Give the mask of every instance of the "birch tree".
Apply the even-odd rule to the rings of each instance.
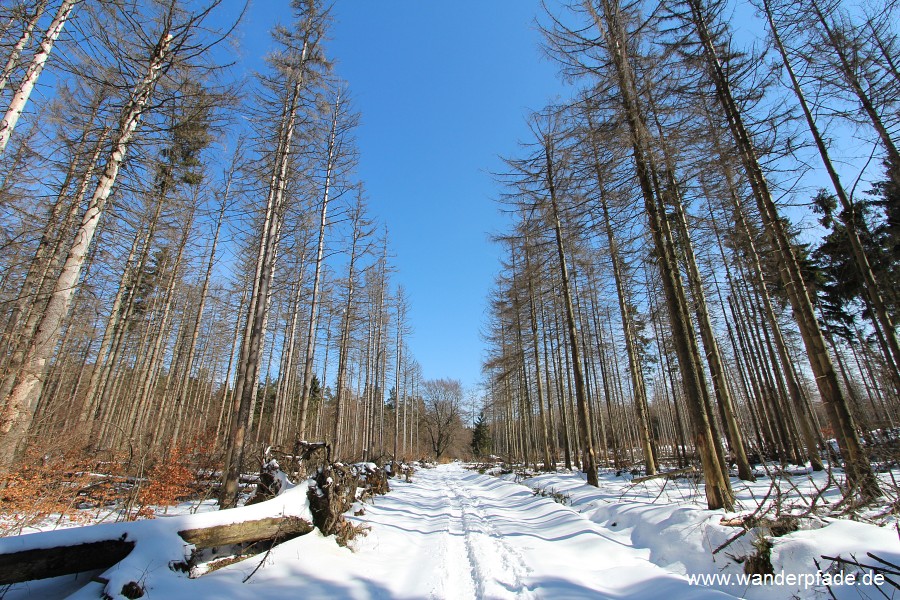
[[[111,136],[111,148],[104,161],[94,191],[91,195],[48,303],[43,313],[15,384],[8,396],[0,420],[0,470],[6,471],[12,466],[27,434],[45,378],[47,367],[59,339],[62,323],[68,312],[91,244],[124,160],[146,109],[150,105],[158,84],[177,61],[197,58],[208,47],[198,35],[206,19],[218,4],[214,2],[198,12],[188,12],[173,1],[159,6],[156,14],[142,23],[140,34],[135,33],[137,39],[146,42],[143,59],[132,57],[141,67],[134,71],[135,78],[119,113],[115,129]],[[123,20],[130,24],[135,24],[130,15]]]
[[[37,51],[33,57],[20,84],[17,88],[12,98],[4,116],[0,122],[0,156],[2,154],[31,94],[57,40],[76,5],[83,0],[62,0],[55,16],[44,35]]]

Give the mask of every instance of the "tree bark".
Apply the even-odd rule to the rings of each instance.
[[[87,253],[105,209],[107,201],[142,115],[159,79],[165,70],[174,37],[167,29],[160,37],[150,57],[148,68],[141,79],[133,89],[131,97],[122,110],[112,149],[88,206],[39,325],[16,384],[6,400],[6,405],[0,418],[0,473],[7,471],[16,460],[31,423],[44,380],[48,364],[59,338],[62,323],[67,315]]]
[[[15,93],[3,118],[0,122],[0,154],[2,154],[19,119],[34,87],[46,63],[54,44],[76,4],[82,0],[63,0],[40,45],[29,66],[23,79]]]
[[[698,37],[703,48],[709,74],[715,87],[717,97],[723,109],[767,232],[778,254],[781,265],[781,276],[805,345],[818,388],[845,460],[848,483],[865,499],[876,497],[881,493],[867,456],[857,437],[856,426],[845,397],[840,390],[838,379],[812,305],[808,290],[802,277],[798,261],[777,208],[772,198],[751,138],[743,123],[743,118],[731,91],[727,77],[719,61],[716,48],[708,29],[700,0],[687,0]]]

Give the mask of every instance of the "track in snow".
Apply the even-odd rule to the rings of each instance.
[[[522,579],[531,572],[520,552],[507,543],[494,526],[477,496],[473,496],[470,487],[457,485],[458,481],[443,470],[438,473],[436,482],[444,491],[449,507],[447,542],[444,546],[444,569],[442,580],[446,585],[433,591],[432,597],[473,597],[478,599],[509,596],[525,598],[530,597]],[[456,581],[464,582],[456,595],[452,592]],[[460,559],[464,554],[465,564]]]
[[[378,596],[401,598],[458,599],[664,597],[670,600],[680,598],[729,597],[722,593],[688,585],[686,580],[648,562],[646,552],[626,546],[604,535],[603,529],[569,508],[533,494],[523,486],[468,471],[456,464],[416,472],[411,484],[392,480],[392,493],[376,499],[374,506],[367,506],[365,515],[356,519],[372,528],[368,536],[359,540],[353,560],[367,576],[384,583]]]

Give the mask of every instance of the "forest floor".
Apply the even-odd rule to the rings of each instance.
[[[736,481],[737,513],[705,510],[695,484],[691,479],[658,479],[635,484],[627,473],[602,473],[600,489],[586,485],[581,474],[560,472],[525,478],[511,473],[495,477],[456,463],[417,471],[410,482],[391,480],[392,491],[364,505],[362,513],[349,518],[369,531],[344,548],[315,532],[276,546],[267,556],[259,555],[192,580],[167,568],[165,554],[184,550],[169,544],[140,546],[141,537],[165,538],[159,530],[242,516],[240,511],[254,511],[252,516],[306,513],[304,486],[298,486],[269,502],[242,509],[225,518],[226,511],[99,526],[116,530],[141,525],[143,530],[128,530],[140,544],[117,569],[138,571],[148,598],[449,598],[667,598],[739,597],[758,598],[867,598],[900,596],[889,583],[877,586],[861,581],[866,570],[823,559],[821,555],[872,562],[866,551],[897,565],[900,561],[900,538],[893,518],[852,520],[810,515],[798,520],[799,530],[776,537],[759,526],[737,536],[744,529],[726,524],[735,517],[754,513],[757,518],[804,513],[814,498],[821,507],[834,503],[836,490],[824,491],[827,475],[801,471],[745,484]],[[55,597],[98,598],[104,586],[71,576],[13,586],[4,598]],[[793,584],[754,584],[738,580],[747,557],[756,551],[765,535],[771,540],[771,564],[775,575],[806,578]],[[28,536],[0,540],[0,552],[9,551]],[[67,529],[56,534],[78,538],[80,530]],[[855,571],[860,580],[847,586],[846,575]],[[115,582],[116,574],[112,568],[102,576]],[[716,554],[713,550],[736,538]],[[114,594],[114,583],[105,588]]]

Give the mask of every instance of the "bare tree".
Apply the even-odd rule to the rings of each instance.
[[[422,387],[422,395],[424,403],[424,411],[422,415],[423,425],[428,435],[432,451],[436,460],[440,460],[451,447],[463,429],[462,416],[463,389],[461,383],[457,380],[447,379],[423,380]]]
[[[0,471],[8,469],[13,463],[30,426],[45,379],[47,368],[60,336],[63,321],[67,316],[93,239],[124,160],[139,124],[152,99],[158,84],[178,60],[188,60],[201,55],[206,46],[197,36],[204,22],[217,4],[212,4],[197,13],[186,12],[173,1],[139,24],[130,14],[124,21],[142,29],[133,33],[146,43],[144,57],[130,57],[137,65],[144,63],[133,75],[132,85],[118,115],[118,124],[111,138],[111,148],[107,157],[58,277],[49,301],[43,312],[15,383],[6,400],[0,422]],[[143,31],[152,25],[152,34]]]
[[[286,190],[303,94],[310,84],[312,63],[321,60],[320,44],[327,22],[327,11],[323,11],[316,1],[294,3],[297,14],[296,32],[289,32],[284,29],[276,29],[276,37],[281,45],[280,51],[274,58],[277,82],[281,86],[278,110],[280,117],[276,126],[276,143],[268,169],[266,205],[258,242],[257,262],[244,335],[238,362],[235,384],[237,407],[228,438],[228,449],[220,505],[224,508],[233,507],[237,501],[239,475],[242,462],[246,435],[256,398],[263,345],[271,298],[270,294],[285,211]]]
[[[74,8],[82,0],[63,0],[60,5],[55,16],[41,42],[39,49],[33,57],[23,79],[16,90],[4,116],[0,123],[0,155],[5,149],[11,134],[17,123],[48,59],[55,43]],[[42,5],[36,15],[43,11]],[[23,35],[23,39],[28,39]]]

